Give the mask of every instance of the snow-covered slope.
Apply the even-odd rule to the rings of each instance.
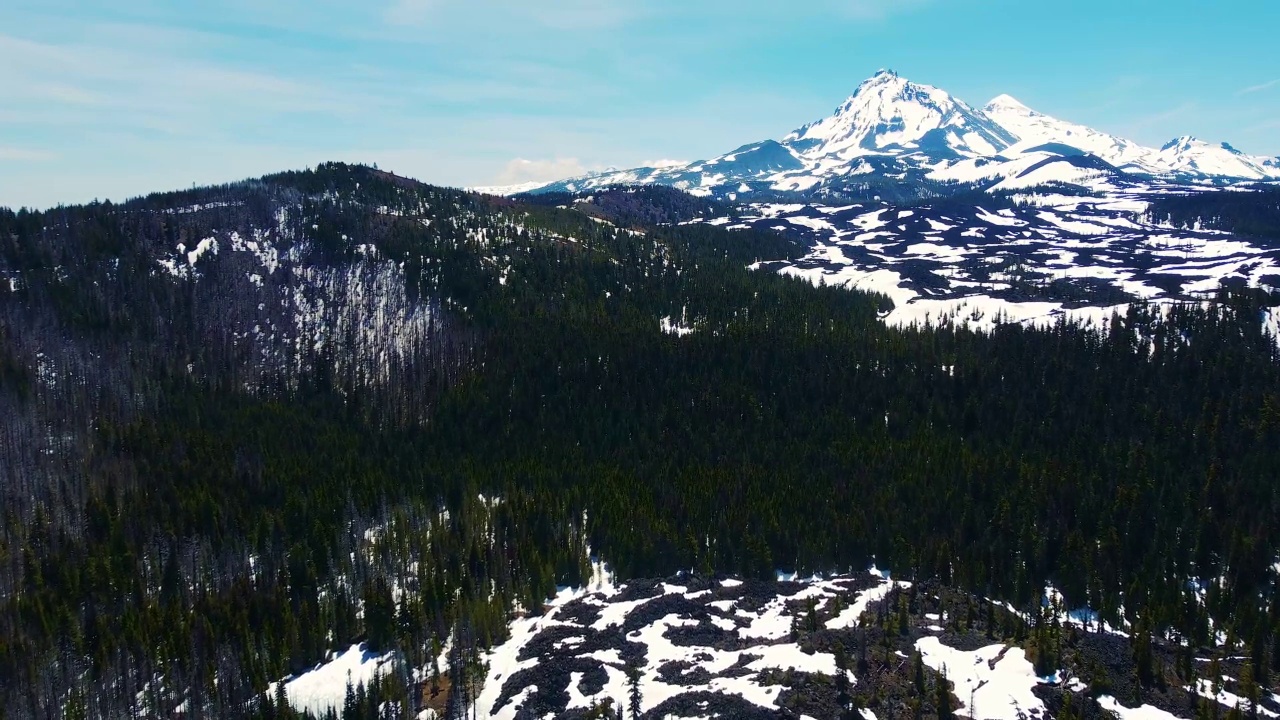
[[[883,70],[861,85],[831,116],[803,127],[784,138],[782,144],[810,159],[847,159],[873,153],[898,154],[920,154],[941,159],[995,155],[1018,140],[1006,130],[978,111],[940,89],[911,82],[890,71]]]
[[[582,590],[563,589],[541,612],[514,619],[509,639],[485,656],[487,671],[475,708],[479,716],[499,720],[542,718],[567,720],[637,714],[645,718],[768,720],[781,717],[818,719],[857,716],[865,720],[920,715],[933,717],[941,688],[957,716],[990,720],[1045,720],[1068,699],[1086,717],[1101,717],[1099,703],[1126,718],[1172,720],[1193,715],[1182,693],[1143,693],[1145,705],[1133,711],[1109,695],[1094,701],[1096,681],[1118,696],[1133,697],[1129,639],[1095,627],[1063,639],[1061,662],[1039,675],[1027,649],[995,639],[1003,625],[1027,623],[1028,617],[1004,604],[960,595],[935,583],[898,582],[873,569],[873,573],[804,579],[779,574],[778,582],[680,577],[663,581],[638,581],[619,586],[607,581]],[[1273,719],[1279,698],[1263,698],[1259,714]],[[1225,714],[1235,695],[1210,697]],[[1050,602],[1046,614],[1057,612],[1068,623],[1066,609]]]
[[[799,581],[781,578],[777,585],[757,581],[674,579],[669,582],[641,582],[619,587],[607,582],[582,591],[563,590],[542,615],[515,620],[509,641],[489,653],[487,678],[476,705],[482,717],[510,720],[523,717],[581,717],[594,708],[631,705],[631,673],[636,679],[636,702],[644,717],[772,718],[783,708],[805,702],[817,704],[827,692],[815,691],[809,697],[785,680],[783,673],[845,678],[850,687],[858,682],[850,655],[833,649],[824,638],[819,646],[797,642],[797,626],[807,620],[815,631],[855,635],[862,615],[897,588],[910,586],[880,576],[864,576]]]
[[[505,196],[511,196],[536,190],[546,185],[548,183],[535,181],[511,185],[497,186],[478,186],[466,188],[469,191],[488,195]]]
[[[1123,170],[1144,173],[1159,173],[1161,168],[1154,158],[1156,151],[1125,139],[1073,123],[1062,121],[1035,111],[1008,95],[1000,95],[983,108],[987,116],[1019,139],[1014,149],[1023,151],[1048,144],[1065,145],[1093,155]]]
[[[1070,184],[1093,190],[1100,178],[1122,183],[1161,175],[1186,180],[1232,181],[1280,179],[1280,158],[1248,157],[1225,144],[1213,145],[1185,138],[1158,150],[1088,127],[1050,117],[1029,108],[1008,95],[1000,95],[980,110],[936,87],[915,83],[885,69],[864,82],[829,116],[803,126],[780,139],[756,142],[712,159],[680,165],[605,171],[542,186],[533,191],[582,191],[618,184],[662,184],[730,200],[782,193],[814,197],[932,196],[975,188],[1000,191],[1047,183]]]
[[[717,195],[732,200],[758,193],[845,193],[851,188],[866,194],[878,194],[871,185],[909,195],[913,186],[984,182],[992,185],[1058,153],[1044,149],[1013,162],[1001,155],[1019,139],[979,110],[935,87],[915,83],[885,69],[866,81],[827,118],[805,125],[780,139],[752,143],[715,158],[679,166],[608,171],[552,184],[540,190],[577,192],[617,184],[660,183],[701,195]]]
[[[326,660],[308,671],[284,680],[284,696],[295,710],[309,712],[318,717],[332,711],[341,711],[349,682],[352,688],[361,685],[367,685],[377,676],[386,674],[392,670],[392,653],[380,654],[371,652],[363,645],[354,645],[343,652],[331,652]],[[277,697],[277,683],[271,683],[266,693],[267,697]]]
[[[986,115],[1020,139],[1011,152],[1021,152],[1051,144],[1074,148],[1097,157],[1126,172],[1150,175],[1172,175],[1187,178],[1220,178],[1258,180],[1280,178],[1280,166],[1271,158],[1248,156],[1226,143],[1212,144],[1187,136],[1177,138],[1159,149],[1145,147],[1129,140],[1045,115],[1029,108],[1008,95],[1001,95],[983,107]]]
[[[780,231],[806,240],[813,249],[800,260],[758,262],[757,267],[807,279],[814,283],[881,293],[894,302],[881,319],[894,326],[958,324],[981,330],[1008,323],[1051,325],[1063,317],[1099,327],[1130,302],[1174,303],[1205,298],[1225,283],[1280,289],[1280,248],[1265,239],[1236,237],[1226,232],[1176,228],[1143,219],[1150,197],[1179,190],[1171,185],[1152,193],[1150,188],[1109,192],[1106,197],[1022,194],[1019,205],[1002,208],[949,201],[902,208],[880,202],[845,205],[755,203],[742,206],[735,217],[708,221],[725,227]]]
[[[1156,156],[1158,163],[1167,172],[1198,176],[1219,176],[1261,180],[1280,177],[1280,166],[1275,165],[1275,159],[1248,156],[1226,143],[1212,144],[1187,135],[1171,141],[1162,148]]]

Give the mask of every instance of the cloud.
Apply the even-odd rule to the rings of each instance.
[[[1280,129],[1280,120],[1272,120],[1255,125],[1245,129],[1245,132],[1249,133],[1253,133],[1271,130]]]
[[[509,162],[496,177],[495,185],[514,185],[531,182],[550,182],[589,173],[591,171],[576,158],[559,158],[547,160],[530,160],[522,158],[516,158]]]
[[[0,162],[40,162],[49,161],[57,158],[56,154],[45,151],[24,148],[0,146]]]
[[[1197,103],[1189,102],[1167,110],[1147,115],[1137,118],[1129,123],[1129,127],[1135,129],[1145,129],[1158,126],[1168,121],[1184,116],[1198,108]]]
[[[617,0],[540,0],[534,4],[522,0],[471,0],[465,3],[459,2],[443,3],[439,0],[393,0],[383,11],[383,19],[387,24],[397,26],[421,26],[429,19],[438,20],[443,24],[458,27],[479,21],[483,23],[490,32],[508,30],[522,32],[532,24],[556,30],[578,30],[611,28],[620,26],[646,13],[642,3]],[[501,23],[496,19],[503,19],[508,22]]]
[[[1237,92],[1237,96],[1242,96],[1267,90],[1280,84],[1280,79],[1277,79],[1244,88]]]
[[[640,167],[660,168],[679,167],[689,164],[687,161],[667,159],[658,159],[656,160],[646,160],[641,163]]]
[[[928,3],[933,0],[846,0],[829,4],[838,13],[858,20],[882,20],[893,14],[913,10]]]
[[[389,25],[418,25],[424,23],[436,5],[435,0],[396,0],[384,11],[383,18]]]
[[[131,27],[135,42],[127,46],[112,44],[59,44],[36,41],[0,34],[0,72],[7,75],[6,99],[29,115],[41,114],[52,124],[99,128],[112,127],[144,132],[197,135],[226,128],[229,124],[249,118],[259,121],[268,117],[308,114],[356,116],[356,107],[368,107],[371,99],[353,97],[320,84],[278,75],[252,68],[241,68],[170,52],[167,28]],[[96,108],[94,113],[85,113],[86,106]]]

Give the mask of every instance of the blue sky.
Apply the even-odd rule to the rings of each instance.
[[[1246,153],[1280,155],[1280,53],[1275,50],[1280,4],[1271,0],[1053,0],[817,0],[789,3],[742,0],[6,0],[0,4],[0,205],[41,207],[226,181],[337,159],[367,162],[431,182],[466,186],[552,179],[588,169],[713,156],[750,141],[777,136],[828,113],[879,67],[891,67],[910,79],[942,87],[974,105],[1006,92],[1040,111],[1156,146],[1182,133],[1231,142]]]

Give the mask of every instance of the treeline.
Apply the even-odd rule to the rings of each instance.
[[[49,716],[72,706],[92,717],[182,712],[194,718],[277,712],[269,684],[359,640],[402,659],[386,696],[398,710],[466,708],[479,650],[501,639],[512,608],[536,611],[557,585],[582,582],[592,553],[604,556],[624,577],[665,576],[679,570],[771,577],[778,567],[810,573],[880,564],[1032,608],[1047,581],[1109,622],[1209,646],[1220,632],[1264,669],[1280,667],[1280,606],[1274,600],[1280,537],[1280,364],[1259,312],[1277,298],[1225,289],[1214,302],[1116,315],[1104,333],[1063,324],[1046,330],[889,329],[877,320],[885,299],[746,270],[748,263],[802,252],[789,240],[770,233],[642,224],[641,210],[607,225],[571,209],[499,200],[428,187],[365,168],[331,165],[247,183],[104,205],[0,216],[0,270],[16,279],[0,293],[0,472],[6,505],[0,543],[0,697],[12,717]],[[661,317],[695,330],[684,337],[660,331]],[[193,261],[185,254],[210,237],[220,246]],[[451,637],[458,658],[439,657]]]
[[[733,211],[729,205],[710,198],[700,198],[670,187],[652,185],[608,187],[582,194],[562,192],[519,195],[515,198],[518,202],[551,207],[566,206],[625,227],[640,227],[664,224],[676,224],[697,219],[707,219],[729,215]]]

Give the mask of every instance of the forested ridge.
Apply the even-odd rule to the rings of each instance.
[[[1198,227],[1266,238],[1280,238],[1280,190],[1272,185],[1259,185],[1242,191],[1217,191],[1165,197],[1152,204],[1147,213],[1154,221],[1167,223],[1179,227]]]
[[[1263,683],[1280,664],[1280,605],[1274,596],[1280,550],[1280,357],[1260,318],[1268,299],[1258,290],[1223,290],[1213,302],[1128,310],[1103,332],[1062,324],[1046,330],[887,329],[877,318],[889,300],[746,269],[757,260],[799,256],[805,249],[776,234],[670,223],[723,210],[664,191],[591,203],[528,204],[430,187],[363,167],[333,164],[245,183],[37,213],[0,211],[0,656],[0,717],[287,716],[267,686],[358,640],[402,653],[403,667],[355,706],[416,709],[440,669],[452,679],[442,701],[455,713],[469,702],[479,650],[502,638],[512,610],[536,610],[557,586],[582,583],[594,553],[627,579],[687,572],[773,578],[776,569],[813,573],[880,565],[1024,607],[1037,607],[1046,581],[1136,637],[1180,639],[1204,647],[1221,632]]]

